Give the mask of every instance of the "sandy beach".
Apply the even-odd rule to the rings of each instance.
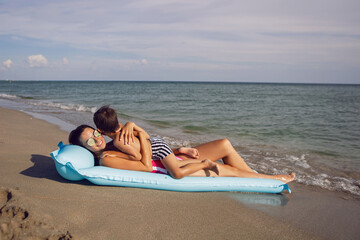
[[[67,142],[68,133],[57,126],[18,111],[0,108],[0,232],[0,239],[150,239],[356,239],[360,233],[360,201],[351,195],[304,187],[298,184],[290,184],[293,194],[274,195],[237,193],[185,193],[114,187],[96,186],[86,181],[71,182],[61,178],[56,171],[49,153],[56,149],[59,141]],[[264,204],[264,202],[281,202],[278,204]]]

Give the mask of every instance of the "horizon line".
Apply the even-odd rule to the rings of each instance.
[[[245,84],[281,84],[302,85],[360,85],[360,83],[325,83],[317,82],[313,83],[305,82],[275,82],[277,81],[271,82],[263,82],[235,81],[222,81],[200,80],[98,80],[100,79],[94,80],[87,80],[83,79],[79,80],[64,80],[66,79],[60,80],[18,80],[4,79],[0,79],[0,81],[14,82],[17,81],[36,81],[51,82],[49,81],[56,82],[63,82],[67,81],[72,82],[86,82],[84,81],[93,82],[146,82],[150,82],[157,83],[161,82],[174,83],[214,83],[219,84],[223,83],[228,84],[232,83]]]

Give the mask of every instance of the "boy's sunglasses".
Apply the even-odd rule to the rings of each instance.
[[[87,145],[89,145],[91,147],[95,145],[95,141],[93,137],[91,138],[86,141]],[[94,130],[93,136],[96,137],[96,138],[101,136],[101,134],[98,130]]]

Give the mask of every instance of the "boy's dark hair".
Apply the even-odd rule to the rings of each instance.
[[[117,117],[116,111],[113,109],[108,106],[110,105],[105,105],[96,111],[93,117],[93,120],[95,124],[98,129],[104,132],[115,132],[119,127],[119,123]]]

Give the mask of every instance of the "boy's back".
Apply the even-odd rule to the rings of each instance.
[[[131,142],[127,144],[125,141],[125,139],[120,139],[121,128],[122,126],[123,125],[119,124],[119,131],[117,131],[114,135],[113,142],[115,147],[121,151],[127,154],[133,155],[134,156],[138,154],[136,153],[140,154],[140,142],[138,137],[135,137],[133,142]]]
[[[140,147],[140,140],[136,137],[134,138],[134,142],[126,143],[124,139],[120,139],[120,134],[123,126],[118,122],[116,111],[108,106],[103,106],[98,110],[96,111],[93,117],[94,122],[97,128],[105,135],[113,139],[113,143],[116,148],[122,152],[127,154],[131,156],[136,160],[141,160]]]

